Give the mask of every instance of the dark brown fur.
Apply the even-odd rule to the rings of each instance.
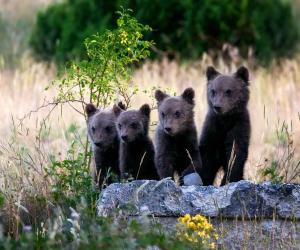
[[[188,174],[196,172],[199,173],[202,165],[197,142],[197,134],[194,119],[194,114],[193,110],[194,106],[194,90],[191,88],[187,88],[181,96],[171,97],[158,89],[155,93],[155,97],[158,103],[159,123],[156,130],[156,155],[155,160],[158,173],[160,178],[173,177],[176,170],[181,178]]]
[[[86,106],[87,122],[87,127],[89,139],[91,143],[93,154],[93,164],[95,165],[94,180],[101,189],[105,183],[107,185],[115,181],[118,181],[120,174],[118,166],[119,150],[119,140],[116,127],[116,119],[114,113],[110,110],[105,110],[97,109],[93,104],[89,104]],[[119,107],[124,108],[124,104],[118,103]]]
[[[218,72],[212,67],[208,67],[206,74],[208,83],[207,86],[207,98],[209,108],[201,134],[199,147],[203,163],[203,167],[201,171],[201,177],[204,185],[212,185],[219,169],[222,167],[225,173],[221,185],[231,182],[235,182],[243,179],[244,166],[248,156],[248,150],[251,130],[250,125],[250,120],[247,106],[249,98],[249,75],[248,71],[245,67],[241,67],[232,75],[223,75]],[[230,165],[230,157],[233,161]]]
[[[158,178],[154,162],[154,147],[152,141],[149,137],[148,133],[150,117],[150,109],[149,105],[145,104],[138,110],[131,110],[122,112],[120,108],[116,106],[114,108],[115,115],[118,117],[117,122],[119,136],[121,141],[120,146],[119,169],[123,178],[127,178],[130,176],[134,179],[144,179],[157,180]]]

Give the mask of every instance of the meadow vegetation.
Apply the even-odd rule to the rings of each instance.
[[[175,233],[166,234],[160,226],[149,223],[146,229],[141,230],[141,223],[133,221],[128,223],[121,214],[116,213],[115,218],[96,218],[95,205],[98,193],[94,188],[87,159],[90,155],[87,144],[85,119],[82,105],[91,101],[108,108],[117,100],[123,100],[128,106],[136,108],[147,101],[155,109],[154,89],[159,87],[174,93],[181,93],[185,87],[194,87],[196,94],[196,120],[199,133],[207,108],[205,70],[208,65],[214,65],[222,73],[232,73],[241,63],[250,68],[251,76],[250,88],[251,94],[249,109],[253,128],[248,161],[246,167],[245,178],[257,183],[266,180],[277,182],[300,182],[300,156],[298,151],[300,144],[300,117],[299,108],[300,88],[300,56],[296,54],[292,59],[274,60],[268,68],[254,65],[255,59],[251,57],[243,59],[236,48],[226,49],[226,57],[220,52],[216,57],[205,53],[200,58],[192,62],[170,60],[166,57],[155,61],[146,60],[136,69],[126,67],[148,55],[148,49],[151,44],[138,35],[125,38],[131,42],[124,44],[124,29],[128,35],[133,31],[142,32],[145,27],[132,22],[133,26],[127,25],[121,29],[105,33],[107,37],[98,35],[85,41],[93,66],[86,61],[74,62],[62,76],[58,77],[55,65],[34,61],[26,49],[22,50],[12,57],[4,54],[11,49],[1,49],[0,90],[1,119],[0,130],[0,249],[58,249],[63,246],[71,249],[96,248],[116,249],[121,248],[134,249],[145,248],[150,245],[156,245],[163,249],[196,249],[210,247],[206,244],[196,245],[187,238],[183,238]],[[102,72],[105,59],[115,55],[114,64],[110,64],[109,74],[96,75],[99,82],[90,80],[95,72]],[[132,48],[118,62],[119,51],[113,48]],[[99,51],[101,39],[106,39],[108,46],[106,51]],[[158,118],[155,110],[152,115],[151,136]],[[105,89],[99,89],[101,76],[105,81]],[[139,42],[145,41],[142,47],[129,47]],[[8,58],[18,58],[17,63],[10,63]],[[85,93],[81,96],[79,87],[84,87]],[[7,5],[6,13],[15,9]],[[19,7],[23,11],[34,8],[29,5],[28,9]],[[75,92],[68,92],[70,86]],[[138,50],[140,54],[130,53]],[[41,1],[42,7],[47,1]],[[104,54],[112,51],[116,54]],[[120,43],[115,44],[115,37]],[[205,220],[204,227],[209,227]],[[109,94],[102,99],[104,93]],[[74,81],[80,78],[79,82]]]

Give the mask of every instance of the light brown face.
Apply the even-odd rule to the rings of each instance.
[[[162,103],[158,108],[159,116],[159,120],[161,125],[166,133],[170,135],[174,135],[178,134],[182,130],[184,130],[187,125],[188,121],[190,121],[193,116],[193,112],[191,108],[191,105],[187,104],[185,101],[178,97],[170,97],[165,100]]]
[[[208,91],[209,101],[213,109],[216,114],[225,114],[229,112],[236,107],[244,96],[243,91],[243,84],[238,80],[233,77],[221,75],[209,83],[208,87]]]
[[[158,102],[158,106],[159,120],[160,125],[166,134],[173,136],[178,134],[190,127],[190,123],[193,122],[194,113],[193,111],[194,103],[193,98],[194,100],[194,91],[191,89],[186,89],[182,95],[177,97],[170,97],[159,90],[156,91],[155,96]]]
[[[143,104],[139,110],[135,110],[123,111],[115,105],[113,109],[115,115],[117,118],[117,127],[119,136],[124,143],[129,143],[138,140],[138,139],[148,135],[148,129],[150,117],[150,112],[151,112],[150,108],[148,104]]]
[[[247,105],[249,99],[248,80],[248,70],[242,66],[237,72],[232,75],[223,75],[218,72],[213,68],[208,69],[207,74],[208,85],[207,86],[207,93],[208,103],[211,109],[218,115],[222,115],[237,111],[243,108]]]
[[[100,149],[106,149],[112,146],[117,139],[118,137],[116,126],[116,119],[114,115],[111,111],[97,111],[95,114],[88,118],[88,131],[89,137],[94,146]]]
[[[132,110],[130,111],[126,111],[121,113],[118,118],[117,123],[119,136],[123,142],[131,142],[144,135],[144,127],[142,121],[141,116],[138,111],[134,111]]]

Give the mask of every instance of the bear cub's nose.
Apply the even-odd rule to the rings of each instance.
[[[98,142],[94,144],[98,147],[101,147],[102,145],[102,143],[100,142]]]
[[[164,128],[167,133],[170,133],[172,131],[171,127],[166,127]]]
[[[214,110],[218,113],[222,112],[221,111],[221,107],[219,106],[214,106]]]
[[[122,135],[121,137],[123,141],[127,141],[128,140],[128,136],[126,135]]]

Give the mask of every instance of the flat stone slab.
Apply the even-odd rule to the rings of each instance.
[[[112,214],[117,210],[121,210],[123,214],[130,216],[137,216],[145,214],[161,217],[177,217],[186,214],[201,214],[209,217],[232,218],[242,218],[247,219],[258,218],[262,218],[300,219],[300,184],[271,184],[269,181],[261,184],[255,184],[248,181],[241,181],[220,187],[208,186],[177,186],[173,180],[165,179],[160,181],[140,180],[127,183],[113,183],[100,193],[100,197],[97,203],[97,211],[99,216],[106,216]]]

